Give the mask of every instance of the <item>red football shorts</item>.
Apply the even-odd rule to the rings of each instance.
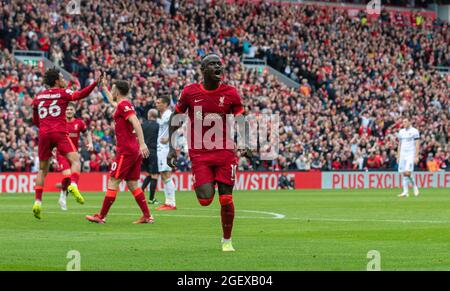
[[[129,181],[134,181],[139,180],[141,171],[142,156],[139,152],[139,154],[133,154],[129,155],[121,154],[117,154],[115,162],[111,166],[110,177],[115,177],[113,178]]]
[[[48,161],[52,156],[52,150],[56,147],[59,153],[64,156],[71,152],[77,152],[76,148],[70,139],[68,134],[63,132],[52,132],[39,135],[38,151],[39,160],[44,161]]]
[[[69,160],[58,152],[56,154],[56,159],[58,167],[57,166],[57,171],[62,172],[66,170],[70,170],[71,169],[71,165]]]
[[[221,151],[216,151],[209,153],[196,153],[190,154],[190,160],[191,158],[194,189],[204,184],[214,182],[219,182],[233,186],[235,182],[236,171],[237,167],[237,158],[234,152],[229,150],[225,150]]]

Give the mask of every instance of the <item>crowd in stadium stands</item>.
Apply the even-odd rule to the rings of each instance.
[[[436,0],[432,1],[428,0],[380,0],[381,5],[392,6],[409,7],[422,8],[426,8],[428,4],[433,3],[444,3],[442,2],[446,0]],[[364,4],[370,2],[371,1],[365,0],[311,0],[315,2],[336,3],[343,3]]]
[[[433,66],[450,66],[448,24],[434,22],[428,18],[408,19],[397,16],[392,19],[383,14],[380,21],[369,21],[363,13],[351,18],[345,10],[331,10],[313,6],[277,7],[264,4],[227,5],[193,6],[186,1],[84,1],[80,15],[68,15],[57,1],[20,0],[0,5],[0,96],[0,171],[37,171],[37,129],[31,125],[31,102],[35,93],[43,89],[41,69],[14,60],[12,49],[43,50],[53,62],[62,66],[74,75],[73,88],[82,88],[93,81],[94,71],[105,71],[110,79],[131,80],[133,103],[139,116],[143,118],[158,96],[168,96],[175,103],[183,86],[199,79],[199,59],[208,52],[217,52],[223,57],[226,69],[226,81],[240,89],[248,113],[279,113],[281,118],[279,157],[269,161],[261,160],[256,151],[252,160],[239,155],[239,170],[349,170],[396,169],[397,141],[395,135],[404,116],[409,116],[421,133],[421,156],[418,168],[436,171],[450,169],[449,127],[449,80],[434,71]],[[93,135],[95,151],[89,152],[81,145],[83,171],[107,171],[114,157],[114,125],[112,121],[112,109],[96,88],[91,96],[78,104],[78,114],[87,124]],[[240,63],[242,56],[264,58],[277,69],[300,83],[299,89],[289,88],[264,70],[246,70]],[[183,146],[177,162],[179,171],[188,171],[190,166],[182,133],[178,142]]]

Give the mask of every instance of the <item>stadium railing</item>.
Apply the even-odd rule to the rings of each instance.
[[[46,56],[45,52],[41,51],[23,50],[13,50],[13,55],[15,59],[28,65],[35,66],[39,67],[42,71],[46,70],[46,69],[55,67],[60,70],[60,71],[67,80],[72,80],[75,78],[70,73],[63,68],[55,64],[50,60]]]
[[[441,74],[443,75],[446,74],[444,75],[450,74],[450,67],[448,66],[435,66],[437,67],[432,67]]]
[[[266,69],[268,73],[276,76],[279,81],[280,81],[289,87],[298,88],[299,88],[300,84],[268,65],[265,59],[251,58],[247,57],[243,57],[241,61],[242,64],[248,69],[257,69],[262,71]]]

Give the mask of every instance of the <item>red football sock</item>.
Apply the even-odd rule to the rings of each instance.
[[[71,182],[75,182],[74,183],[78,184],[78,183],[80,177],[80,173],[78,172],[73,172],[71,175]]]
[[[214,198],[214,196],[210,198],[197,198],[199,202],[202,206],[207,206],[211,204]]]
[[[219,199],[221,206],[221,217],[223,233],[223,238],[226,239],[230,239],[232,231],[234,218],[235,208],[234,210],[234,205],[231,194],[226,194],[224,195],[219,195]]]
[[[67,187],[70,185],[71,181],[71,176],[69,175],[65,176],[64,176],[61,183],[61,188],[63,191],[67,191]]]
[[[141,188],[138,188],[133,191],[132,192],[133,196],[134,196],[136,201],[139,206],[145,217],[150,217],[150,212],[148,208],[145,195]]]
[[[43,187],[44,186],[35,186],[35,199],[41,201],[42,201]]]
[[[100,214],[101,218],[105,218],[108,213],[110,208],[114,202],[117,194],[117,190],[114,190],[108,189],[105,196]]]

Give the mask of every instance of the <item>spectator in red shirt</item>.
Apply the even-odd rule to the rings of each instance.
[[[382,159],[380,155],[378,153],[376,154],[372,151],[369,156],[367,160],[367,168],[370,169],[378,169],[381,167],[382,163]]]
[[[334,160],[332,164],[332,169],[335,170],[340,170],[342,166],[341,161],[341,160],[342,159],[338,158]]]
[[[93,153],[92,155],[91,153],[90,163],[89,161],[90,171],[93,172],[99,172],[100,170],[100,162],[97,157],[97,155]]]
[[[49,51],[50,47],[50,40],[47,33],[46,33],[41,37],[40,37],[38,41],[40,46],[40,50],[47,52]]]

